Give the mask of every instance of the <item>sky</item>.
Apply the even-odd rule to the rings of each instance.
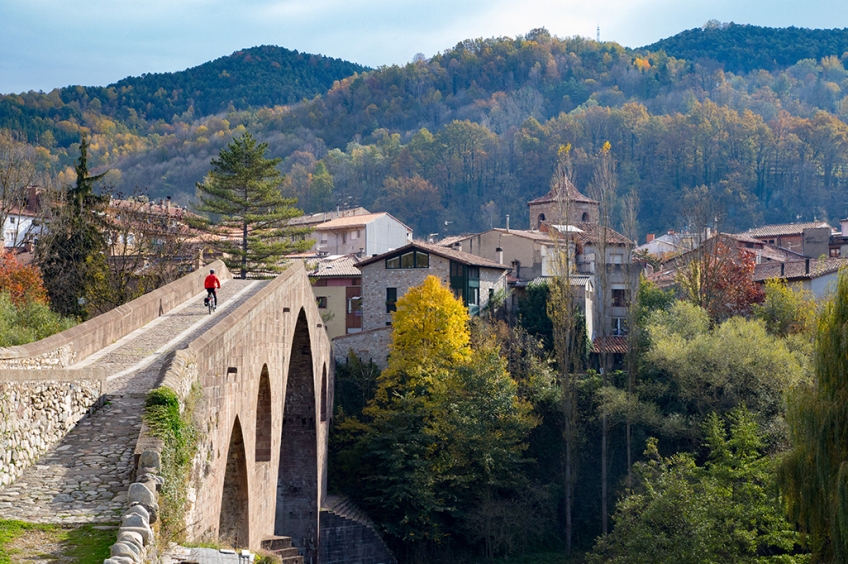
[[[601,41],[615,41],[627,47],[643,46],[712,20],[777,27],[848,28],[848,2],[841,0],[607,0],[168,0],[0,0],[0,93],[17,93],[33,90],[47,91],[68,85],[105,86],[123,78],[151,72],[180,71],[249,47],[267,44],[344,59],[373,67],[410,62],[418,52],[428,57],[469,38],[519,35],[541,26],[560,37],[579,35],[594,38],[599,26]]]

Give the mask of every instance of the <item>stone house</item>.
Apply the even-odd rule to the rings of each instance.
[[[507,274],[509,267],[468,253],[421,242],[413,242],[396,250],[363,260],[356,265],[362,274],[362,332],[338,337],[333,340],[334,354],[337,361],[343,362],[351,350],[364,361],[372,360],[381,368],[385,368],[391,336],[391,324],[397,301],[411,288],[422,284],[425,278],[430,275],[438,277],[468,308],[470,314],[475,315],[485,308],[494,296],[505,294],[507,287]]]
[[[363,260],[356,266],[362,271],[363,330],[375,329],[391,325],[391,316],[396,307],[397,300],[411,288],[421,284],[429,274],[438,277],[468,308],[473,316],[487,306],[491,297],[497,293],[505,293],[508,267],[472,254],[421,242],[414,242],[394,251]]]
[[[309,275],[318,308],[330,339],[348,334],[359,333],[362,329],[362,300],[361,271],[356,267],[357,259],[352,256],[331,256],[317,259],[316,265]]]
[[[386,212],[372,214],[356,215],[339,217],[313,226],[315,243],[311,250],[332,255],[356,255],[360,257],[369,257],[382,254],[406,245],[412,240],[412,229]]]

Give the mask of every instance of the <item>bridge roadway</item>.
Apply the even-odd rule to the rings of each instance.
[[[268,281],[241,280],[235,279],[224,282],[219,292],[219,307],[211,317],[203,305],[204,291],[108,347],[91,355],[70,368],[103,367],[109,370],[106,404],[92,415],[81,420],[63,440],[45,453],[13,483],[0,490],[0,518],[42,523],[117,523],[126,507],[126,494],[130,484],[131,461],[140,426],[144,400],[147,392],[154,386],[167,353],[184,347],[213,326],[226,320],[227,314],[259,291]]]

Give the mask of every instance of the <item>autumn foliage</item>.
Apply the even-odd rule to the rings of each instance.
[[[4,251],[0,255],[0,292],[8,292],[13,303],[17,307],[32,302],[47,304],[48,300],[47,294],[40,271],[35,265],[25,265],[12,253]]]
[[[678,282],[686,299],[706,310],[713,321],[722,321],[735,316],[750,316],[754,305],[764,302],[764,291],[752,278],[755,266],[755,261],[753,255],[743,249],[735,249],[717,238],[709,242],[696,252],[694,259],[678,271]]]

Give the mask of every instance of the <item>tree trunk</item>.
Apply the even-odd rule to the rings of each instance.
[[[246,279],[247,269],[247,261],[248,239],[248,227],[247,222],[243,222],[243,234],[242,251],[243,253],[241,259],[241,271],[240,276],[242,280]]]

